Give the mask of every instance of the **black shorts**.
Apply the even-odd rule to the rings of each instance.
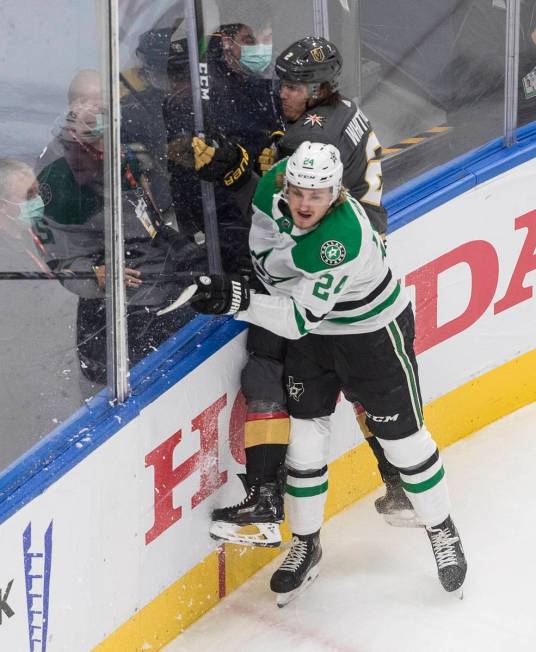
[[[287,341],[285,372],[288,408],[291,416],[305,419],[326,416],[333,413],[341,390],[349,401],[361,403],[367,414],[366,423],[373,434],[386,439],[399,439],[417,431],[423,425],[422,406],[417,367],[413,344],[415,334],[413,313],[410,304],[397,318],[386,327],[371,333],[333,336],[309,334],[298,340]]]

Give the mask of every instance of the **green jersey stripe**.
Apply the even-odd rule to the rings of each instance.
[[[351,317],[344,317],[328,318],[326,321],[344,324],[348,324],[366,320],[380,313],[387,308],[394,304],[401,291],[400,281],[398,282],[392,293],[382,302],[372,309],[360,315]]]
[[[430,489],[437,485],[441,481],[445,474],[444,467],[442,466],[432,477],[425,481],[419,483],[413,484],[401,480],[401,484],[404,489],[410,493],[421,493]]]
[[[316,496],[326,492],[328,488],[328,481],[322,483],[324,484],[308,487],[295,487],[286,483],[285,490],[289,495],[300,498]]]
[[[417,424],[420,429],[423,423],[423,417],[422,408],[417,387],[417,381],[413,367],[408,357],[404,347],[404,340],[397,323],[394,321],[387,325],[387,330],[394,347],[396,354],[400,361],[406,377],[413,408]]]

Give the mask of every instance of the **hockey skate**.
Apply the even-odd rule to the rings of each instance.
[[[284,504],[280,484],[275,482],[249,485],[245,474],[238,474],[244,486],[247,495],[241,503],[228,507],[216,509],[212,512],[212,524],[209,531],[212,538],[229,543],[249,546],[272,547],[278,547],[281,543],[281,537],[279,525],[284,519]]]
[[[396,527],[424,527],[424,525],[417,516],[410,501],[406,495],[402,487],[399,476],[395,478],[385,478],[386,491],[385,495],[375,500],[375,507],[377,512],[382,515],[387,523]]]
[[[270,584],[271,590],[277,594],[276,601],[278,607],[283,607],[300,595],[305,589],[309,587],[319,574],[318,564],[322,556],[322,551],[319,538],[319,532],[307,536],[293,535],[290,551],[280,567],[272,576]]]
[[[461,590],[465,577],[467,569],[467,564],[464,553],[459,534],[450,516],[445,521],[434,527],[427,527],[426,530],[431,543],[437,566],[439,579],[444,589],[448,592],[459,591],[458,597],[463,598],[463,593]]]

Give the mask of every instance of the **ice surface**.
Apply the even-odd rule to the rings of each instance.
[[[453,505],[453,516],[462,537],[469,566],[462,602],[444,591],[439,583],[429,542],[422,529],[391,528],[375,513],[373,502],[382,492],[376,491],[325,524],[322,539],[324,555],[317,581],[293,603],[279,610],[267,584],[280,559],[275,560],[165,648],[165,652],[238,652],[508,652],[534,652],[536,648],[536,617],[534,607],[536,565],[533,552],[536,529],[536,508],[532,482],[536,469],[536,403],[495,423],[443,451]]]

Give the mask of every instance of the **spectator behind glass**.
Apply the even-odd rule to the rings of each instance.
[[[74,339],[72,332],[73,301],[56,280],[1,280],[0,285],[0,302],[3,307],[1,325],[0,350],[0,414],[3,436],[0,448],[0,469],[4,468],[32,447],[39,439],[76,410],[82,402],[78,385],[79,373],[74,358]],[[17,160],[1,158],[0,163],[0,258],[3,272],[50,274],[50,270],[43,261],[41,245],[30,227],[43,216],[44,202],[38,192],[38,184],[33,170],[26,164]]]
[[[244,146],[255,160],[266,143],[271,133],[280,126],[279,113],[273,92],[271,80],[260,75],[271,66],[271,28],[266,25],[260,29],[264,42],[258,43],[252,28],[241,23],[223,25],[210,37],[207,53],[210,93],[207,132],[222,134],[234,142],[238,142]]]
[[[63,148],[64,155],[42,170],[39,176],[42,191],[47,198],[45,216],[35,228],[45,248],[45,259],[54,270],[67,270],[95,275],[88,280],[78,279],[64,281],[64,286],[78,296],[77,336],[78,352],[82,372],[91,383],[106,383],[105,257],[105,227],[103,173],[103,135],[104,125],[100,124],[100,106],[76,101],[63,119],[56,138]],[[182,259],[181,248],[183,243],[176,232],[160,222],[147,192],[147,182],[140,173],[136,158],[125,149],[122,158],[123,221],[125,250],[125,275],[130,363],[134,364],[157,347],[181,326],[187,318],[186,311],[157,317],[156,311],[176,296],[177,283],[144,278],[147,273],[155,275],[177,271]]]
[[[32,232],[32,227],[44,216],[44,202],[39,192],[38,182],[32,169],[25,163],[12,159],[0,159],[0,226],[2,253],[2,271],[49,271],[48,267],[44,264],[41,258],[41,246],[39,241]]]
[[[83,69],[74,76],[69,86],[67,95],[68,101],[68,108],[78,103],[91,105],[99,108],[99,112],[103,114],[103,108],[101,80],[99,72],[93,69]],[[56,125],[53,131],[53,138],[43,150],[35,164],[35,169],[38,174],[45,167],[63,155],[63,149],[56,136],[61,126]],[[104,121],[101,118],[100,123]]]
[[[250,155],[256,156],[268,141],[270,133],[279,124],[272,91],[271,79],[265,79],[242,63],[246,62],[252,67],[267,69],[272,56],[257,57],[255,37],[251,28],[242,24],[222,25],[209,39],[206,58],[208,67],[208,100],[203,103],[206,133],[217,140],[223,137],[246,146]],[[199,180],[193,168],[191,137],[194,127],[191,94],[185,93],[166,102],[164,111],[169,140],[168,151],[173,201],[178,218],[178,227],[186,233],[194,243],[204,241],[204,225]],[[219,232],[223,266],[226,271],[245,271],[250,265],[247,238],[248,226],[234,196],[223,187],[215,185],[214,190],[217,208]],[[271,29],[266,28],[263,35],[264,41],[263,48],[270,54]]]

